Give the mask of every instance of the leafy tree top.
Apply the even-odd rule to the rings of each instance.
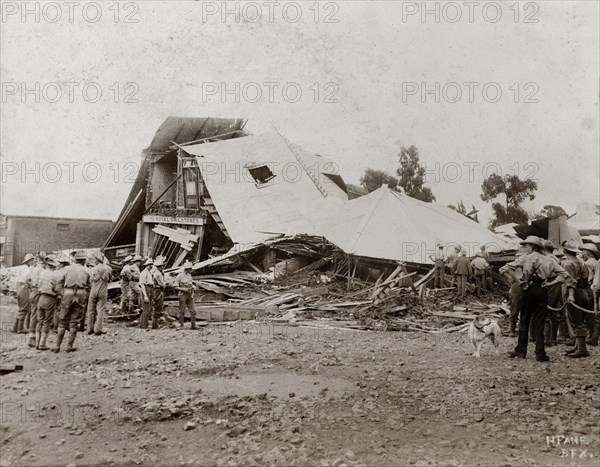
[[[399,177],[399,185],[404,193],[414,198],[427,202],[431,202],[436,199],[429,187],[423,187],[425,175],[425,168],[419,164],[419,153],[417,148],[413,144],[407,148],[402,146],[400,150],[399,157],[400,167],[396,170]]]

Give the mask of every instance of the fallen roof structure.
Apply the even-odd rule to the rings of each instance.
[[[136,254],[152,257],[163,256],[168,267],[178,267],[187,259],[198,262],[232,250],[242,251],[273,239],[303,234],[324,238],[347,255],[379,261],[431,264],[438,244],[442,244],[448,253],[452,246],[460,246],[472,257],[483,246],[490,252],[514,250],[514,246],[510,241],[489,231],[483,226],[445,206],[420,201],[386,187],[349,201],[347,186],[332,161],[292,143],[277,132],[253,136],[243,130],[244,119],[194,119],[170,117],[161,125],[149,147],[143,151],[143,163],[127,201],[104,247],[114,261],[135,250]]]
[[[347,200],[346,186],[332,161],[294,145],[277,133],[254,136],[243,130],[245,123],[244,119],[183,118],[169,117],[157,131],[149,147],[142,152],[143,162],[124,207],[103,248],[111,260],[117,260],[131,253],[152,257],[163,256],[168,267],[177,267],[187,259],[198,261],[223,253],[236,245],[254,243],[308,229],[318,212],[337,201]]]
[[[487,252],[515,251],[515,247],[512,241],[489,231],[483,226],[448,208],[432,203],[425,203],[383,186],[374,192],[353,200],[332,203],[329,210],[322,210],[311,226],[308,222],[298,227],[299,231],[290,234],[302,236],[304,234],[325,240],[338,248],[341,253],[358,258],[395,263],[399,261],[415,265],[433,264],[430,256],[435,254],[437,244],[442,244],[446,251],[455,246],[463,247],[469,256],[474,256],[484,245]],[[273,247],[291,237],[237,245],[224,255],[196,264],[194,268],[202,269],[221,264],[239,256],[247,256],[254,251],[265,246]]]
[[[340,204],[335,211],[330,212],[315,225],[312,234],[321,235],[347,253],[356,256],[421,264],[431,264],[437,245],[441,243],[446,251],[453,246],[463,247],[469,256],[474,256],[483,245],[489,253],[514,249],[512,242],[447,207],[433,203],[426,203],[386,187],[382,187],[366,195]]]
[[[306,232],[322,212],[330,212],[348,198],[343,180],[337,172],[335,164],[331,160],[309,152],[289,142],[278,133],[262,135],[252,135],[244,138],[208,144],[186,146],[181,148],[187,153],[196,157],[204,183],[213,203],[204,209],[217,211],[230,238],[237,244],[251,244],[279,236]]]

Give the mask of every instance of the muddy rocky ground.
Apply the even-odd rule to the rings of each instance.
[[[199,331],[168,329],[141,331],[123,324],[109,324],[103,337],[78,337],[78,352],[57,354],[27,349],[25,336],[9,333],[17,306],[12,299],[3,296],[0,308],[2,328],[1,367],[24,366],[23,371],[1,376],[1,466],[84,465],[422,465],[599,465],[600,447],[598,421],[600,417],[599,348],[593,348],[591,359],[571,360],[561,355],[565,347],[549,348],[551,363],[536,363],[531,353],[526,360],[511,360],[495,353],[489,342],[484,345],[481,359],[471,358],[465,334],[432,335],[412,333],[338,330],[320,325],[312,328],[268,325],[247,322],[208,326]],[[500,345],[503,353],[513,348],[514,338],[504,337]]]

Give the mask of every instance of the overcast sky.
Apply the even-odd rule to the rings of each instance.
[[[395,172],[399,146],[416,145],[428,170],[428,183],[440,203],[466,202],[489,214],[489,208],[479,197],[485,172],[515,173],[538,180],[537,198],[523,207],[537,210],[546,204],[562,205],[570,214],[580,202],[599,202],[599,1],[490,2],[466,3],[427,2],[432,12],[422,17],[421,2],[282,2],[278,4],[227,2],[231,12],[224,16],[222,2],[107,2],[99,3],[29,2],[30,12],[24,15],[21,2],[2,2],[1,41],[2,106],[1,111],[2,213],[115,219],[125,203],[141,154],[166,116],[248,118],[248,129],[255,133],[271,131],[274,126],[294,142],[333,159],[347,182],[356,184],[367,167]]]

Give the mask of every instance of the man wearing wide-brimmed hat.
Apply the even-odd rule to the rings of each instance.
[[[588,270],[584,262],[577,256],[580,251],[577,245],[572,239],[563,244],[563,246],[566,257],[562,265],[569,275],[569,279],[565,283],[566,296],[567,302],[566,306],[569,319],[576,341],[574,347],[566,352],[566,355],[572,358],[582,358],[590,356],[586,346],[586,338],[587,334],[586,325],[586,318],[584,310],[589,306],[588,281]]]
[[[190,314],[191,329],[196,329],[196,313],[194,301],[194,294],[195,284],[191,276],[192,262],[186,261],[183,266],[181,272],[176,277],[174,283],[175,290],[178,290],[179,306],[179,317],[180,327],[183,328],[186,308]]]
[[[24,267],[19,272],[17,276],[16,285],[17,298],[18,306],[18,310],[14,325],[13,326],[12,332],[17,333],[22,333],[26,332],[25,327],[26,323],[28,328],[28,323],[25,322],[29,319],[30,310],[29,291],[26,279],[29,271],[36,257],[29,253],[25,255],[22,265],[23,263]]]
[[[62,284],[61,278],[65,273],[65,268],[72,264],[71,259],[63,254],[57,257],[56,262],[56,267],[54,273],[56,275],[57,279],[58,300],[55,309],[53,319],[52,327],[52,331],[56,333],[58,330],[58,326],[60,315],[62,294],[63,292],[61,284]]]
[[[55,269],[57,266],[58,262],[48,257],[44,260],[49,267],[40,273],[39,282],[39,287],[40,297],[38,303],[38,318],[36,330],[36,349],[43,351],[48,350],[46,343],[47,337],[53,324],[53,321],[60,291],[58,284],[59,277],[56,273]]]
[[[26,278],[29,290],[30,310],[30,320],[28,340],[28,346],[32,348],[36,348],[36,332],[38,320],[38,303],[41,296],[39,289],[39,279],[41,274],[48,266],[45,260],[47,255],[44,253],[38,253],[37,260],[37,265],[29,270],[29,272]]]
[[[568,336],[565,315],[562,305],[562,283],[557,283],[548,288],[547,310],[546,321],[544,331],[545,346],[554,346],[558,345],[558,331],[562,328],[562,337]],[[542,253],[547,257],[559,264],[561,263],[554,253],[556,249],[552,241],[545,239],[541,241],[544,248]]]
[[[152,317],[152,329],[157,329],[163,312],[164,300],[165,280],[163,272],[164,266],[164,259],[160,256],[155,259],[152,272],[154,283],[154,289]]]
[[[142,295],[142,300],[141,304],[142,308],[142,314],[140,318],[140,328],[147,330],[152,311],[152,302],[154,291],[154,281],[152,273],[153,259],[148,259],[144,264],[144,269],[141,273],[139,279],[139,283]]]
[[[87,334],[94,334],[98,336],[104,334],[103,327],[103,323],[105,311],[107,304],[107,298],[108,284],[112,277],[112,268],[105,263],[106,259],[102,253],[98,252],[90,258],[93,267],[89,270],[91,287],[88,299],[87,312]]]
[[[87,258],[86,252],[81,250],[76,252],[73,256],[74,263],[65,268],[64,273],[60,276],[59,285],[63,291],[56,345],[51,351],[58,353],[67,329],[69,329],[69,338],[66,351],[71,352],[78,350],[73,346],[75,341],[81,320],[83,316],[89,288],[90,282],[89,270],[84,266]]]
[[[588,269],[588,274],[589,282],[590,286],[594,278],[596,265],[598,261],[599,253],[597,248],[595,244],[591,243],[585,243],[579,247],[581,253],[581,257],[585,264]]]
[[[122,267],[120,275],[120,287],[121,291],[120,308],[122,313],[126,313],[132,309],[131,304],[131,288],[130,284],[131,276],[129,269],[130,267],[130,263],[134,256],[128,255],[123,259],[122,263]]]
[[[141,272],[140,268],[143,267],[144,262],[141,256],[135,255],[132,259],[128,269],[130,280],[129,284],[131,291],[130,295],[132,298],[132,306],[136,306],[135,305],[136,300],[141,308],[143,301],[143,295],[140,286],[139,281]]]
[[[508,355],[512,358],[526,358],[529,328],[533,319],[536,340],[535,345],[536,360],[542,362],[550,360],[545,351],[544,336],[544,328],[547,309],[547,288],[567,279],[568,275],[562,267],[542,253],[544,247],[540,238],[536,236],[530,236],[519,243],[524,246],[525,254],[500,268],[499,273],[508,274],[512,279],[521,283],[523,292],[521,307],[521,315],[519,325],[519,335],[517,344],[513,352]],[[523,277],[519,280],[514,272],[520,268],[523,272]]]

